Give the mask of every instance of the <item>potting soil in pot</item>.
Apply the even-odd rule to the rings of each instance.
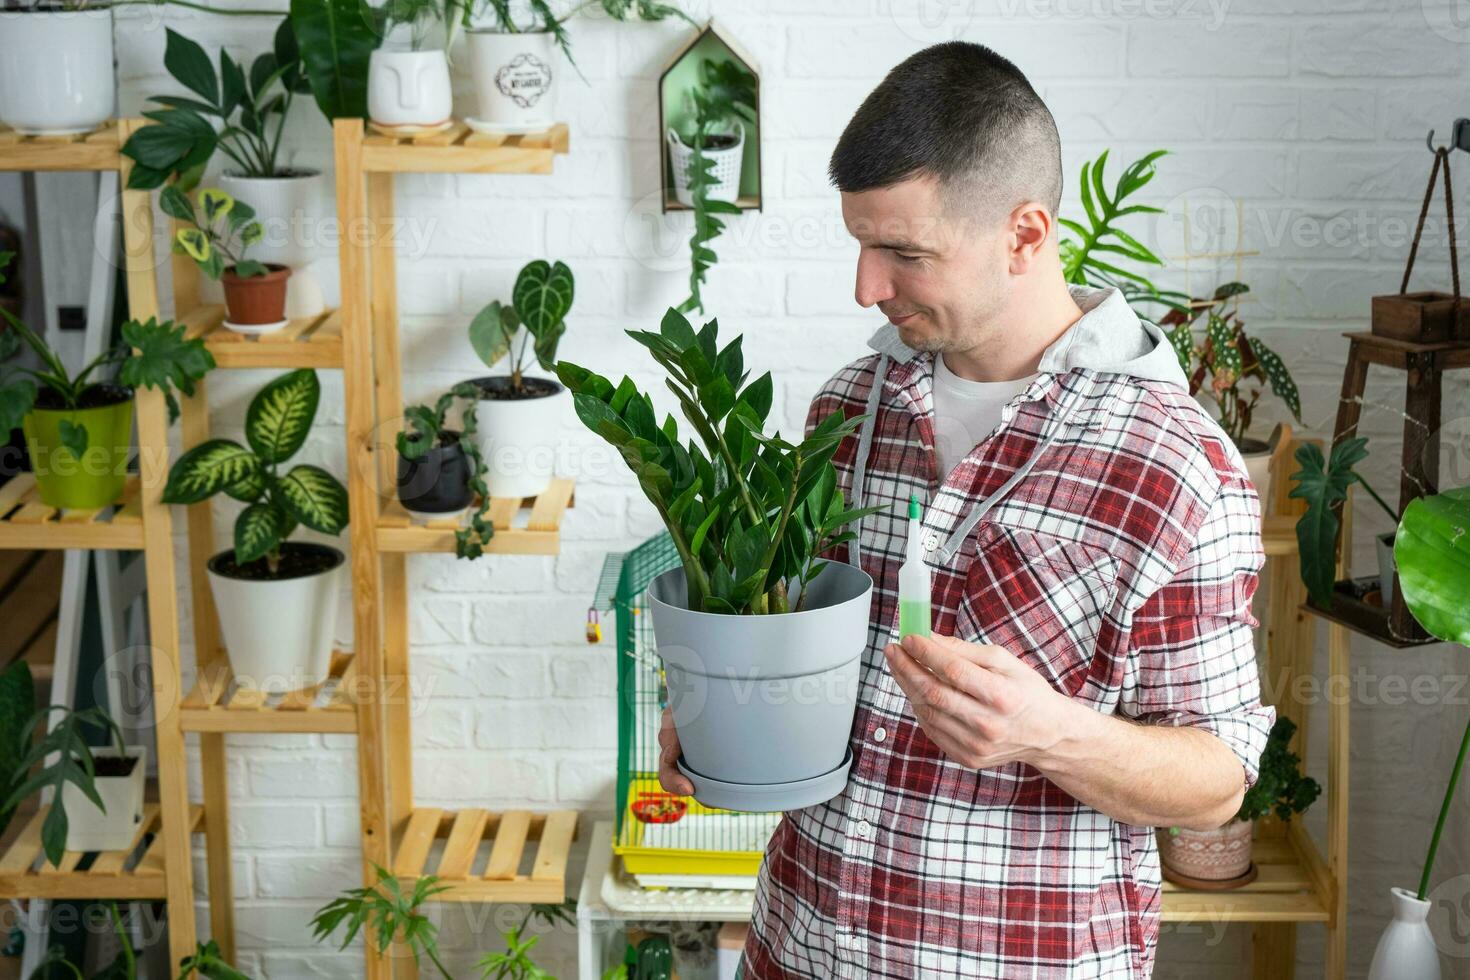
[[[266,558],[261,558],[243,565],[236,563],[233,552],[221,554],[210,563],[210,570],[227,577],[255,581],[275,581],[303,577],[327,571],[340,563],[340,556],[326,549],[306,551],[295,548],[283,548],[276,572],[272,572]]]
[[[132,756],[95,756],[94,761],[94,775],[98,778],[119,778],[127,776],[131,773],[139,760]]]

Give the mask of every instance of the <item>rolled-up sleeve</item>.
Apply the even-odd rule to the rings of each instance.
[[[1264,558],[1260,534],[1260,505],[1254,488],[1241,477],[1224,480],[1174,577],[1154,594],[1133,615],[1129,656],[1133,659],[1136,684],[1120,706],[1121,713],[1145,723],[1201,728],[1219,737],[1236,755],[1244,767],[1247,788],[1256,781],[1260,757],[1275,719],[1274,709],[1261,703],[1253,634],[1258,624],[1250,609]]]

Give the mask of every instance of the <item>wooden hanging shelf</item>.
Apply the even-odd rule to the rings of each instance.
[[[341,369],[343,360],[341,313],[335,309],[314,316],[293,319],[284,327],[274,333],[257,336],[241,335],[224,326],[224,306],[208,305],[193,310],[179,321],[186,327],[186,338],[202,338],[219,368],[257,368],[280,369],[307,368]]]
[[[487,554],[529,554],[552,555],[560,551],[560,528],[564,510],[574,505],[574,481],[568,478],[556,478],[545,493],[533,498],[492,498],[488,516],[496,532],[484,549]],[[455,532],[467,523],[467,517],[446,518],[417,523],[396,498],[386,501],[378,522],[378,547],[385,552],[455,552]],[[520,512],[528,507],[530,512],[523,522],[518,519]]]
[[[357,661],[351,652],[334,651],[328,678],[319,685],[283,694],[272,694],[236,686],[227,661],[222,660],[204,668],[193,688],[180,705],[181,726],[186,731],[206,732],[353,733],[358,729],[353,694]]]
[[[0,548],[53,549],[112,549],[141,550],[144,542],[139,478],[135,475],[128,476],[122,496],[117,504],[105,508],[78,510],[56,508],[40,502],[33,473],[22,473],[0,487]]]
[[[493,812],[474,808],[455,812],[432,808],[413,809],[397,848],[393,864],[394,874],[410,888],[416,878],[431,874],[450,889],[435,896],[435,901],[560,903],[566,896],[566,871],[570,845],[577,833],[578,811],[562,810],[539,815],[524,811]],[[435,841],[445,841],[437,859],[433,856]],[[527,843],[538,842],[533,855],[528,852]],[[478,857],[483,849],[489,852],[482,865]],[[521,868],[529,860],[529,869]]]
[[[126,850],[99,852],[65,852],[60,866],[52,866],[42,855],[41,830],[49,806],[38,809],[0,859],[0,898],[137,899],[163,899],[167,897],[163,838],[158,803],[148,803],[131,845]],[[203,807],[191,805],[188,830],[193,833],[201,829]]]
[[[117,121],[110,120],[88,133],[51,136],[26,136],[0,124],[0,170],[15,171],[93,171],[118,170],[120,163],[120,142]]]
[[[363,136],[362,159],[364,171],[384,173],[406,172],[491,173],[552,173],[554,156],[569,151],[569,129],[566,123],[558,123],[542,131],[523,134],[494,134],[473,132],[464,122],[458,122],[444,132],[408,137],[373,134]]]
[[[1328,870],[1311,838],[1294,822],[1287,825],[1285,836],[1258,836],[1253,844],[1252,857],[1260,872],[1254,881],[1241,887],[1224,891],[1206,891],[1189,889],[1164,880],[1161,919],[1170,922],[1326,922],[1330,919],[1328,897],[1331,893]]]

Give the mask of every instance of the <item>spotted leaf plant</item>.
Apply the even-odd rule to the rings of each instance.
[[[264,559],[272,576],[279,568],[281,546],[300,525],[332,536],[340,533],[348,524],[348,499],[346,489],[334,476],[316,465],[299,464],[283,473],[280,468],[303,446],[319,404],[320,386],[314,370],[300,369],[277,377],[258,392],[248,408],[245,421],[246,446],[229,439],[211,439],[185,452],[171,469],[164,494],[165,503],[194,504],[222,492],[247,505],[239,515],[234,526],[235,561],[240,565]]]

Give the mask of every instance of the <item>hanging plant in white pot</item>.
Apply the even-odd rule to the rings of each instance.
[[[33,135],[57,135],[89,132],[114,115],[116,99],[112,9],[103,3],[91,8],[85,3],[56,3],[0,10],[0,121],[21,133]]]
[[[554,371],[556,351],[574,298],[574,277],[565,263],[534,260],[523,267],[517,278],[509,305],[494,300],[478,313],[469,326],[469,340],[486,367],[493,367],[508,356],[509,374],[469,379],[481,394],[476,411],[481,456],[487,471],[485,477],[491,496],[512,498],[537,496],[546,490],[554,474],[556,444],[566,415],[567,391],[556,379],[526,375],[532,357],[543,370]]]
[[[287,289],[286,315],[292,318],[320,314],[324,307],[320,285],[302,270],[314,257],[306,226],[311,217],[320,213],[323,190],[322,174],[316,169],[287,166],[280,148],[283,130],[296,95],[311,92],[289,19],[283,18],[274,36],[273,50],[257,55],[247,70],[221,47],[218,71],[200,44],[167,28],[164,66],[191,96],[157,95],[149,100],[162,107],[144,114],[155,124],[136,131],[121,150],[136,162],[129,177],[130,189],[155,189],[174,177],[174,186],[185,193],[195,187],[217,151],[229,160],[218,178],[218,187],[234,198],[251,202],[260,230],[254,255],[262,264],[285,266],[293,271]]]
[[[762,433],[774,394],[770,372],[747,384],[740,337],[719,349],[715,321],[696,332],[682,314],[670,308],[658,332],[628,331],[669,374],[668,382],[699,439],[682,445],[674,417],[657,424],[652,399],[625,376],[617,386],[585,368],[562,360],[556,372],[573,392],[577,413],[587,426],[619,450],[668,528],[683,565],[656,578],[649,589],[657,649],[667,671],[670,706],[684,754],[678,765],[695,785],[695,797],[708,806],[751,811],[785,810],[828,800],[845,786],[861,656],[867,642],[873,580],[855,565],[818,559],[821,553],[854,537],[844,526],[881,508],[848,510],[831,459],[841,441],[863,421],[834,412],[797,444]]]
[[[196,504],[222,492],[247,505],[234,524],[234,546],[211,557],[206,567],[235,681],[245,687],[273,691],[298,690],[319,684],[328,676],[336,614],[336,597],[346,570],[344,553],[327,545],[287,540],[298,524],[327,535],[339,535],[348,523],[348,492],[334,476],[316,465],[299,464],[282,474],[279,468],[303,446],[318,406],[320,387],[314,370],[300,369],[277,377],[258,392],[246,412],[246,447],[227,439],[211,439],[185,452],[171,468],[163,498],[166,503]]]

